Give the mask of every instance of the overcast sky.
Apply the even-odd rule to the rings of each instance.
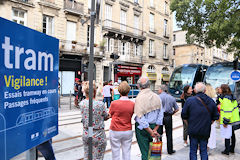
[[[182,28],[177,27],[176,23],[175,14],[177,13],[173,12],[173,31],[180,30]]]

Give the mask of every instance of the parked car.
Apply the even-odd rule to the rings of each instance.
[[[130,84],[131,89],[128,95],[129,98],[136,98],[138,94],[140,91],[137,86],[136,84]]]

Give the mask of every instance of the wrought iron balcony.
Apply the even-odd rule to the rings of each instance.
[[[76,41],[60,40],[60,47],[59,45],[60,51],[69,53],[70,54],[76,54],[84,56],[85,55],[89,55],[90,53],[90,49],[91,48],[87,47],[87,44],[83,44],[79,43]],[[103,55],[101,50],[100,47],[96,46],[95,48],[94,46],[94,56],[97,57],[102,57]]]
[[[78,15],[83,15],[84,11],[84,4],[82,3],[77,2],[73,0],[74,1],[66,0],[64,2],[64,8],[66,12]]]
[[[33,0],[11,0],[9,1],[13,2],[25,5],[33,7],[34,5],[33,4]]]
[[[136,38],[139,39],[144,40],[147,38],[143,36],[143,30],[138,29],[124,24],[121,24],[121,23],[110,20],[104,20],[103,23],[103,30],[109,31],[117,34],[120,34],[128,36],[132,38]]]

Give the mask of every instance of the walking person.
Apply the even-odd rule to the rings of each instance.
[[[74,90],[74,97],[75,95],[74,103],[75,107],[78,107],[78,80],[80,79],[76,78],[75,77]]]
[[[130,160],[131,146],[133,134],[131,121],[134,110],[134,102],[129,99],[128,98],[128,94],[130,90],[130,87],[126,81],[122,81],[124,82],[121,82],[118,88],[121,98],[112,102],[111,105],[109,112],[111,118],[112,118],[111,122],[109,135],[110,137],[110,141],[112,152],[112,160],[120,160],[120,149],[122,149],[122,160]]]
[[[48,140],[37,146],[36,147],[36,157],[37,155],[36,159],[38,159],[38,152],[39,150],[45,159],[46,160],[56,160],[52,146],[52,139],[51,139],[49,140]]]
[[[118,86],[119,86],[118,82],[116,82],[115,81],[114,86],[112,89],[112,93],[113,101],[118,100],[120,98],[120,94],[118,90]],[[127,96],[127,95],[126,94],[126,96]]]
[[[233,95],[231,91],[229,86],[226,84],[222,84],[219,90],[219,91],[223,98],[219,98],[220,104],[220,127],[221,135],[224,139],[225,137],[225,150],[221,152],[223,153],[221,154],[229,155],[229,151],[231,153],[233,153],[235,152],[235,148],[236,140],[234,130],[234,126],[240,122],[239,115],[239,111],[238,104],[236,99]]]
[[[108,118],[109,117],[104,104],[103,102],[95,100],[96,92],[96,87],[94,83],[93,85],[93,120],[93,136],[92,143],[93,147],[92,156],[94,160],[103,160],[106,147],[107,143],[106,136],[104,129],[104,120],[107,120]],[[82,117],[83,129],[83,135],[82,135],[84,150],[84,160],[88,160],[88,135],[89,115],[89,84],[87,83],[85,87],[85,89],[86,99],[82,100],[80,103],[80,109],[83,119]]]
[[[172,115],[173,115],[180,110],[176,102],[175,98],[165,92],[167,92],[167,86],[165,85],[161,85],[158,92],[159,94],[159,96],[162,102],[162,108],[164,112],[163,125],[165,126],[167,141],[167,150],[168,154],[172,154],[176,152],[177,151],[173,150],[173,143],[172,132],[173,128],[172,121]],[[163,132],[163,127],[161,124],[160,129],[160,131]]]
[[[108,82],[104,82],[103,92],[104,100],[103,99],[104,104],[107,103],[107,108],[109,108],[111,103],[111,98],[112,94],[111,96],[111,90],[112,86],[109,85]]]
[[[162,125],[163,117],[162,104],[160,99],[157,94],[151,91],[149,79],[146,77],[141,77],[138,81],[138,85],[140,89],[141,90],[136,98],[135,102],[134,113],[136,114],[135,121],[136,121],[135,126],[135,131],[137,140],[142,156],[142,160],[148,160],[149,144],[153,141],[153,137],[159,136],[159,134],[157,131],[160,125]]]
[[[210,136],[208,140],[208,145],[207,143],[208,149],[208,153],[210,153],[210,149],[215,149],[216,147],[216,121],[214,121],[211,125],[211,129]],[[214,100],[215,104],[216,102],[216,98],[217,96],[215,91],[211,85],[207,84],[206,85],[206,90],[205,94]]]
[[[78,103],[83,100],[83,96],[82,87],[82,81],[80,80],[78,80]]]
[[[198,82],[195,87],[194,90],[196,94],[196,96],[191,97],[187,99],[184,105],[181,115],[182,117],[188,125],[188,132],[190,139],[190,160],[197,160],[197,153],[198,145],[200,145],[200,151],[201,159],[204,160],[208,160],[207,146],[208,140],[210,136],[211,125],[213,121],[218,120],[219,116],[215,102],[210,97],[205,94],[206,88],[206,87],[202,82]]]
[[[190,85],[186,85],[183,89],[184,92],[183,93],[180,97],[181,99],[182,109],[187,99],[192,96],[192,91],[193,93],[192,87]],[[188,129],[187,123],[185,123],[185,122],[182,118],[183,124],[183,133],[184,147],[187,147],[188,145],[188,140],[187,142],[188,136],[188,132],[187,127]]]

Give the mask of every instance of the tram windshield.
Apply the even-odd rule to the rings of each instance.
[[[220,87],[222,83],[223,84],[228,84],[233,92],[235,84],[233,80],[231,80],[230,75],[233,70],[233,64],[231,63],[217,63],[219,64],[215,64],[209,67],[206,73],[205,78],[205,83],[209,84],[214,88]]]
[[[169,88],[172,89],[180,91],[182,91],[184,86],[188,85],[192,85],[192,83],[193,83],[197,68],[197,66],[181,66],[183,67],[176,68],[173,73],[170,80],[169,84]]]

